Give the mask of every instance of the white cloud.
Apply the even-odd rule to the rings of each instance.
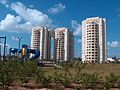
[[[21,20],[21,17],[19,16],[15,16],[17,17],[13,16],[15,15],[7,14],[5,19],[0,22],[0,30],[4,30],[2,31],[6,30],[10,30],[10,26],[12,28],[18,24]]]
[[[116,41],[111,41],[113,42],[109,42],[107,43],[108,47],[119,48],[120,48],[120,42]]]
[[[7,8],[9,8],[8,0],[0,0],[0,4],[2,4]]]
[[[4,5],[5,4],[7,3],[7,0],[0,0],[0,3]]]
[[[35,6],[33,5],[29,5],[30,8],[33,8]]]
[[[81,43],[83,41],[80,39],[78,39],[78,43]]]
[[[76,21],[75,20],[71,20],[71,25],[74,30],[75,31],[73,31],[75,36],[80,36],[81,32],[81,24],[80,24]]]
[[[4,7],[9,8],[9,5],[7,4],[4,5],[6,6]]]
[[[26,21],[31,23],[36,26],[41,25],[46,26],[50,26],[52,22],[52,20],[45,14],[40,11],[36,10],[37,9],[32,9],[28,8],[20,2],[15,2],[17,3],[12,3],[11,6],[12,10],[13,10]]]
[[[116,12],[120,12],[120,8],[118,8],[117,7]]]
[[[14,36],[12,36],[11,39],[17,41],[18,41],[18,38]]]
[[[120,8],[117,8],[116,11],[118,15],[119,17],[120,15]]]
[[[48,8],[48,12],[53,14],[57,14],[61,12],[65,9],[65,5],[64,5],[61,3],[55,5],[49,9]]]
[[[32,28],[32,24],[30,22],[26,22],[22,24],[21,25],[22,19],[20,16],[16,16],[9,14],[7,14],[5,19],[0,22],[0,31],[4,31],[13,32],[22,32],[22,31],[26,32],[30,32],[31,28]]]
[[[5,7],[8,7],[10,6],[11,9],[15,11],[18,15],[18,16],[13,15],[9,14],[6,15],[5,19],[1,20],[0,23],[0,31],[16,32],[31,32],[32,28],[32,26],[45,26],[49,27],[53,26],[52,24],[52,20],[45,14],[42,13],[42,12],[35,9],[30,9],[28,8],[20,2],[16,2],[16,3],[9,4],[9,5],[7,6],[7,3]]]

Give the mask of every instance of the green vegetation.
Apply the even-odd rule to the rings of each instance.
[[[88,88],[95,89],[97,88],[108,89],[112,87],[120,87],[120,74],[119,68],[120,70],[120,64],[81,64],[80,62],[72,63],[66,63],[62,64],[62,68],[42,68],[38,66],[37,65],[37,61],[28,61],[20,62],[20,60],[7,60],[3,61],[0,61],[0,88],[9,88],[9,86],[17,85],[22,87],[26,85],[31,81],[34,81],[34,84],[36,84],[40,86],[40,87],[55,88],[67,88],[69,87],[78,89],[81,88]],[[75,86],[78,85],[77,87]]]

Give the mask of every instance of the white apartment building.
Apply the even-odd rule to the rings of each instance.
[[[31,42],[31,49],[41,50],[40,51],[40,59],[42,60],[46,60],[50,59],[50,49],[49,51],[50,47],[50,35],[47,27],[39,26],[41,27],[35,27],[32,29]]]
[[[64,28],[56,28],[55,31],[55,52],[54,50],[55,54],[55,60],[68,61],[69,61],[73,60],[74,56],[74,41],[73,32],[71,31],[67,28],[63,27]]]
[[[41,27],[35,27],[32,29],[31,42],[31,48],[34,49],[39,50],[40,52],[40,59],[43,60],[50,60],[51,58],[51,37],[53,38],[54,42],[55,43],[52,43],[54,46],[53,58],[54,60],[69,61],[73,60],[74,56],[74,41],[73,32],[69,30],[67,29],[69,28],[58,28],[54,30],[49,30],[48,28],[40,26]]]
[[[85,62],[97,62],[101,63],[105,61],[106,59],[106,55],[107,57],[106,52],[106,19],[104,18],[94,17],[92,18],[87,18],[86,20],[82,21],[82,61]]]

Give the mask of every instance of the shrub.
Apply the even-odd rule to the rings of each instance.
[[[63,85],[65,87],[69,87],[71,82],[72,82],[71,79],[72,81],[72,76],[67,66],[64,66],[63,69],[63,73],[61,75],[61,81],[60,81]]]
[[[110,73],[110,75],[105,77],[105,84],[104,85],[106,88],[115,87],[116,84],[119,84],[119,79],[120,77],[119,76],[114,74],[115,73]]]
[[[42,86],[47,87],[50,82],[51,82],[52,78],[51,76],[45,76],[44,71],[40,68],[42,67],[38,67],[36,71],[36,73],[34,77],[37,84],[38,83],[42,84]]]
[[[83,65],[78,62],[77,64],[76,62],[76,70],[75,81],[74,79],[75,83],[80,83],[81,73],[82,69],[87,65],[86,63],[84,64]]]
[[[3,81],[4,79],[11,83],[13,84],[13,81],[15,85],[15,81],[16,82],[23,85],[23,84],[28,82],[29,81],[29,77],[33,77],[37,69],[35,69],[39,66],[36,65],[36,62],[29,61],[27,62],[21,62],[18,60],[7,60],[9,61],[4,61],[0,62],[0,70],[1,74],[0,72],[1,78],[5,78],[0,80]],[[13,79],[11,80],[9,81],[9,79]]]
[[[69,87],[72,79],[72,76],[67,66],[65,66],[61,69],[55,69],[54,75],[53,76],[53,80],[57,87],[58,84],[61,84],[65,87]],[[62,71],[62,72],[59,71],[63,70]]]
[[[93,88],[97,87],[98,83],[99,83],[101,78],[98,74],[94,73],[93,74],[81,73],[78,79],[79,79],[80,84],[81,83],[83,87],[88,88]]]
[[[34,77],[36,82],[38,83],[42,83],[44,77],[44,73],[42,69],[39,67],[38,67],[35,73],[35,76]]]
[[[56,85],[60,83],[62,75],[61,74],[59,71],[60,70],[56,68],[54,73],[53,76],[53,81]]]
[[[44,85],[44,87],[48,87],[49,83],[51,83],[52,77],[50,76],[44,76],[42,80],[42,85]]]
[[[6,88],[12,84],[13,78],[11,76],[11,72],[8,66],[8,63],[6,62],[2,62],[2,64],[0,68],[0,86],[2,86],[2,88]]]

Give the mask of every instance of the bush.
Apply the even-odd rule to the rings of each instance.
[[[42,83],[44,76],[45,76],[43,70],[39,67],[38,67],[35,73],[35,76],[34,76],[36,83]]]
[[[81,73],[82,69],[88,64],[83,64],[83,65],[78,62],[76,64],[76,73],[74,82],[76,83],[80,83]]]
[[[105,77],[105,84],[104,85],[106,88],[115,87],[116,84],[118,88],[119,80],[120,76],[113,74],[115,73],[110,73],[110,75]]]
[[[51,82],[52,78],[51,76],[45,76],[44,71],[40,68],[42,67],[38,67],[36,71],[36,73],[34,77],[37,84],[38,83],[42,84],[42,86],[47,87],[50,82]]]
[[[92,74],[82,73],[80,74],[78,79],[80,84],[82,84],[83,87],[88,88],[93,88],[97,87],[98,83],[99,83],[101,78],[98,74],[94,73]]]
[[[29,77],[34,77],[34,75],[37,69],[36,68],[38,67],[36,63],[36,62],[29,61],[25,62],[21,62],[18,60],[11,60],[7,61],[1,61],[0,64],[0,84],[2,85],[3,84],[10,85],[11,82],[11,84],[15,84],[15,82],[16,82],[23,85],[23,84],[28,82],[29,81]]]
[[[53,77],[53,81],[56,85],[57,86],[59,84],[61,84],[65,87],[69,87],[71,83],[72,79],[72,76],[67,66],[65,66],[61,69],[55,69],[55,71]],[[61,73],[61,71],[62,71],[62,72]]]
[[[62,76],[60,72],[58,71],[60,70],[56,68],[54,73],[53,76],[53,81],[56,85],[60,83],[61,79],[61,75]]]
[[[66,65],[63,69],[63,73],[61,75],[61,82],[63,85],[63,86],[67,88],[68,87],[69,87],[72,81],[69,80],[72,80],[72,76],[70,72],[71,71],[69,71],[67,66]]]
[[[9,63],[5,62],[2,62],[0,69],[0,85],[2,88],[6,88],[12,84],[13,78],[11,76],[11,71],[8,66]]]
[[[42,80],[42,85],[44,85],[44,87],[48,87],[49,85],[50,82],[51,84],[52,77],[50,76],[44,76]]]

